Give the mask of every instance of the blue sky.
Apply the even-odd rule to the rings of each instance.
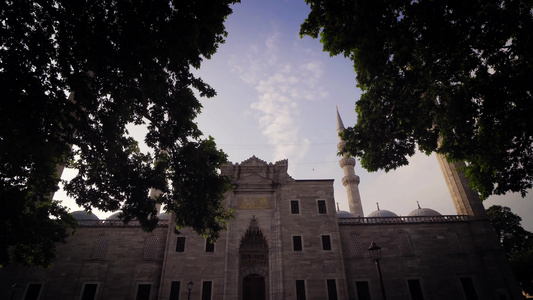
[[[308,37],[300,39],[299,28],[310,10],[303,0],[245,0],[233,7],[234,13],[228,17],[226,24],[228,35],[226,42],[210,60],[206,60],[197,73],[218,92],[215,98],[201,100],[204,107],[197,121],[204,134],[213,136],[219,147],[226,151],[231,162],[241,162],[254,155],[268,162],[284,159],[289,160],[289,174],[296,179],[335,179],[335,198],[342,210],[348,210],[345,191],[341,181],[343,174],[336,155],[338,139],[336,131],[336,105],[346,127],[356,123],[355,104],[361,93],[356,87],[355,76],[351,61],[341,57],[332,57],[322,51],[321,43]],[[441,172],[435,157],[418,154],[410,159],[410,165],[388,173],[380,172],[368,173],[356,165],[356,173],[361,177],[360,190],[365,215],[376,210],[376,202],[384,209],[390,210],[400,215],[406,215],[417,207],[416,200],[423,207],[429,207],[443,214],[456,214]],[[495,204],[510,206],[512,211],[522,216],[524,228],[533,232],[533,194],[524,199],[515,194],[502,197],[492,197],[485,203],[486,207]],[[109,214],[95,213],[101,218]]]

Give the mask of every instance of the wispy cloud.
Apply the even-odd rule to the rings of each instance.
[[[298,53],[286,53],[282,56],[278,55],[279,44],[283,42],[284,35],[275,31],[265,38],[261,46],[254,46],[247,50],[245,55],[234,55],[230,62],[232,71],[236,73],[246,83],[255,88],[257,92],[257,98],[249,107],[258,113],[257,118],[263,134],[271,145],[275,146],[274,160],[289,158],[297,160],[303,158],[310,146],[310,139],[301,135],[299,122],[300,106],[307,101],[312,101],[326,97],[327,93],[320,83],[323,78],[323,67],[320,61],[313,61],[308,58],[300,59]]]
[[[264,80],[260,81],[256,88],[258,92],[258,100],[251,104],[251,108],[260,113],[259,121],[262,132],[267,138],[269,143],[276,146],[274,156],[274,160],[297,156],[296,158],[301,158],[307,151],[310,143],[308,139],[304,138],[299,135],[299,127],[294,119],[299,114],[299,106],[295,99],[291,96],[299,83],[299,79],[290,72],[291,68],[287,67]],[[299,152],[296,151],[296,144],[304,144],[302,152],[302,146],[298,147]]]

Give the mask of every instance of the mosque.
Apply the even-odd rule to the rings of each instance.
[[[234,219],[229,222],[228,228],[214,244],[185,228],[178,236],[168,215],[160,213],[161,222],[153,232],[145,233],[135,221],[125,225],[113,215],[103,221],[82,211],[73,213],[80,225],[75,234],[64,244],[57,245],[57,258],[47,270],[14,265],[0,270],[0,299],[42,300],[47,299],[119,299],[267,300],[382,300],[426,299],[499,300],[522,299],[521,292],[477,195],[469,188],[463,175],[455,170],[459,166],[438,158],[458,215],[443,215],[432,209],[419,207],[406,216],[401,217],[390,211],[379,209],[364,216],[359,191],[359,177],[354,173],[355,160],[346,154],[340,159],[349,205],[349,212],[336,210],[333,189],[333,180],[297,180],[288,175],[288,160],[268,163],[254,156],[240,163],[229,163],[221,169],[222,174],[230,176],[236,188],[225,195],[225,205],[234,210]],[[345,127],[337,111],[338,132]]]

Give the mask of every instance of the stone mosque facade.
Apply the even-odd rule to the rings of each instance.
[[[33,300],[58,299],[93,300],[97,299],[136,300],[168,299],[221,300],[342,300],[421,299],[500,300],[522,299],[522,295],[480,201],[468,187],[466,179],[456,171],[458,166],[439,159],[458,215],[442,215],[431,209],[419,207],[404,218],[380,208],[364,217],[358,187],[360,178],[354,173],[355,160],[345,154],[339,162],[344,174],[343,183],[348,194],[349,212],[336,210],[332,180],[297,180],[288,175],[288,160],[268,163],[254,156],[240,163],[229,163],[221,169],[222,174],[230,176],[236,188],[226,194],[225,204],[234,211],[235,218],[229,222],[228,228],[214,244],[185,228],[178,236],[167,214],[160,214],[161,222],[153,232],[145,233],[134,221],[126,225],[114,216],[101,220],[84,212],[73,212],[80,226],[65,244],[57,244],[57,258],[47,270],[14,265],[0,269],[0,299],[18,299]],[[382,286],[377,267],[368,250],[372,241],[381,246],[380,266]],[[338,131],[345,128],[337,112]]]

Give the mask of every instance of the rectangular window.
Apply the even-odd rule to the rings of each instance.
[[[206,243],[205,252],[214,252],[215,244],[214,242],[209,239],[206,239]]]
[[[319,214],[326,214],[327,212],[326,205],[326,201],[324,200],[318,200],[317,202],[318,206],[318,210]]]
[[[180,284],[180,282],[178,281],[172,281],[171,283],[170,300],[179,300]]]
[[[306,300],[305,289],[305,281],[303,280],[296,280],[296,300]]]
[[[151,284],[139,284],[138,287],[137,293],[136,300],[150,300],[150,298]]]
[[[291,200],[291,214],[299,214],[299,201],[297,200]]]
[[[204,300],[211,300],[212,286],[212,282],[210,281],[204,281],[202,284],[202,295],[201,299]]]
[[[409,292],[410,290],[411,298],[413,300],[424,300],[421,287],[419,280],[413,279],[412,280],[408,280]]]
[[[461,282],[465,296],[467,300],[478,300],[477,294],[476,294],[474,286],[471,278],[460,278]]]
[[[359,281],[355,283],[357,284],[356,285],[358,300],[371,300],[368,282],[364,281]]]
[[[25,295],[24,300],[35,300],[39,299],[40,292],[42,287],[42,284],[38,284],[34,283],[35,284],[28,284]]]
[[[322,244],[323,250],[331,250],[331,245],[330,236],[328,235],[322,235]]]
[[[303,250],[302,243],[302,237],[300,236],[293,236],[293,250],[296,251],[301,251]]]
[[[94,283],[88,284],[90,283],[88,283],[84,284],[81,300],[94,300],[96,297],[97,292],[98,284]]]
[[[328,300],[336,300],[338,299],[337,294],[336,280],[334,279],[327,279],[327,280]]]
[[[185,245],[186,237],[177,237],[176,248],[176,252],[184,252],[185,248]]]

